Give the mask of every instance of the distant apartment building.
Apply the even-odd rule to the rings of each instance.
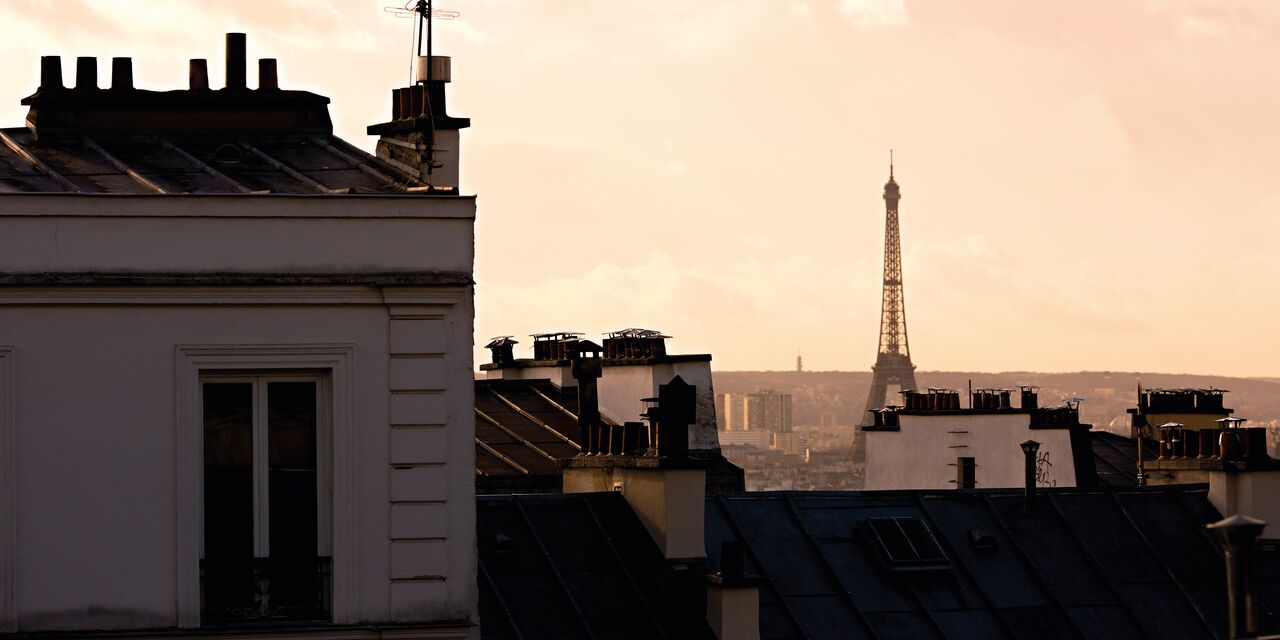
[[[787,433],[793,431],[792,406],[792,396],[772,390],[762,390],[754,393],[728,393],[717,395],[716,400],[718,414],[721,418],[720,427],[721,431],[769,431],[777,433]]]

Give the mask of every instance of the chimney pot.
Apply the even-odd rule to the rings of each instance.
[[[112,89],[127,90],[134,88],[132,69],[132,59],[128,57],[114,57],[112,60]]]
[[[189,89],[194,90],[205,90],[209,89],[208,65],[206,59],[191,59],[189,69]]]
[[[246,88],[246,37],[244,33],[227,33],[226,38],[226,89],[241,90]]]
[[[1229,638],[1254,637],[1258,632],[1256,599],[1257,593],[1257,564],[1256,551],[1257,541],[1267,524],[1265,521],[1237,514],[1207,526],[1218,534],[1224,545],[1228,586]]]
[[[277,61],[274,59],[259,59],[259,90],[267,89],[272,90],[278,89]]]
[[[97,61],[95,57],[78,57],[76,67],[76,83],[75,87],[78,89],[94,89],[98,88],[97,74]]]
[[[410,88],[400,88],[393,92],[399,105],[399,109],[396,120],[406,120],[412,118],[416,114],[411,113],[412,107],[410,97]]]
[[[1024,511],[1029,512],[1033,509],[1036,489],[1036,467],[1037,455],[1040,443],[1033,440],[1028,440],[1019,444],[1025,456],[1024,463],[1025,475],[1024,498]]]
[[[63,89],[61,61],[60,56],[42,56],[40,66],[40,89]]]

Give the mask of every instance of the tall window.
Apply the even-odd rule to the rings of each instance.
[[[201,564],[202,617],[203,621],[329,619],[330,516],[331,492],[326,378],[322,375],[201,375],[201,396],[203,420],[204,498],[203,554]]]

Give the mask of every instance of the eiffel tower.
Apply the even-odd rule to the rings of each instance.
[[[897,385],[902,389],[917,389],[913,366],[911,361],[906,327],[898,217],[899,187],[894,178],[892,154],[891,150],[890,155],[890,177],[884,188],[883,198],[886,204],[886,217],[882,306],[879,343],[876,362],[872,368],[873,376],[862,424],[871,424],[871,411],[884,407],[889,384]]]

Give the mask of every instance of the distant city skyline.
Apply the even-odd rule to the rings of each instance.
[[[875,360],[884,224],[881,191],[892,146],[902,191],[901,216],[906,308],[915,363],[923,370],[1148,371],[1280,377],[1280,343],[1273,327],[1280,312],[1280,270],[1273,252],[1280,233],[1280,184],[1274,180],[1274,149],[1280,148],[1280,90],[1266,81],[1280,52],[1280,5],[1261,1],[1135,0],[1086,6],[989,0],[962,3],[873,0],[699,2],[664,5],[638,2],[454,0],[460,19],[437,25],[438,53],[454,56],[449,111],[474,121],[463,135],[463,192],[478,194],[476,361],[490,335],[515,334],[526,356],[531,332],[567,329],[597,334],[630,326],[654,327],[674,336],[673,351],[713,353],[719,370],[793,369],[798,350],[809,370],[867,370]],[[393,1],[58,2],[12,0],[0,5],[7,32],[0,113],[6,127],[19,124],[27,111],[17,101],[36,89],[39,55],[61,54],[68,79],[77,54],[99,56],[100,77],[108,78],[110,56],[133,56],[136,85],[153,90],[185,87],[188,57],[208,57],[212,84],[221,87],[223,31],[247,31],[251,58],[279,57],[281,85],[329,95],[337,134],[372,149],[363,127],[389,117],[389,91],[408,79],[411,23],[382,11]]]

